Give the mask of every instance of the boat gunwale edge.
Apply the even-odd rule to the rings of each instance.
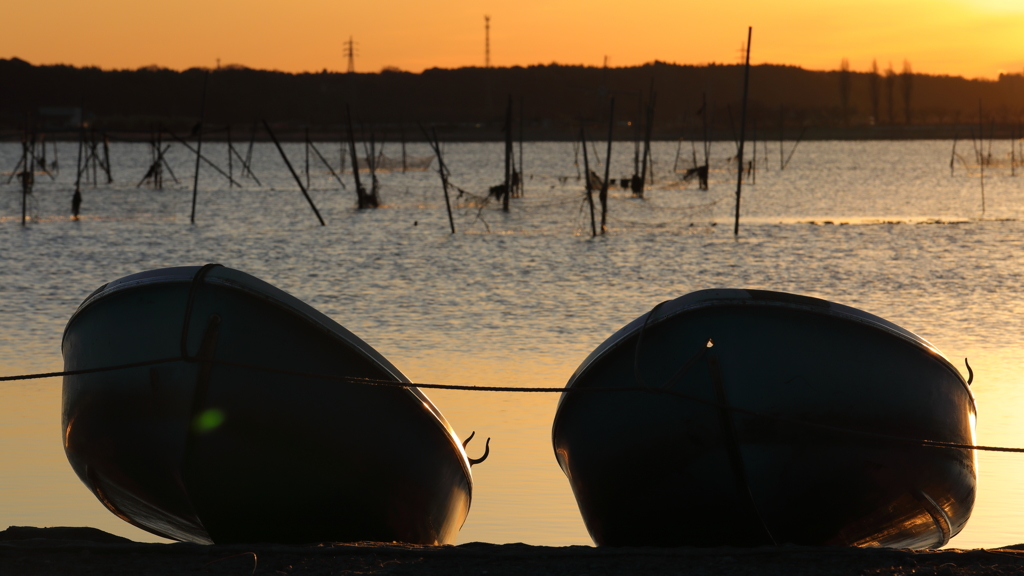
[[[972,405],[976,409],[976,402],[972,389],[959,371],[942,352],[925,339],[884,319],[859,309],[826,300],[779,292],[773,292],[777,294],[805,298],[826,304],[825,306],[804,304],[790,300],[758,298],[745,289],[708,289],[692,292],[663,303],[666,307],[677,306],[667,310],[659,311],[657,306],[628,323],[603,342],[583,361],[570,378],[565,387],[570,388],[601,359],[619,348],[631,337],[647,327],[654,326],[670,320],[679,315],[702,309],[729,306],[757,306],[787,308],[820,315],[835,317],[867,326],[891,335],[928,352],[953,374],[967,393]],[[699,294],[712,292],[745,293],[748,297],[730,297],[724,296],[704,298],[691,302],[678,302]],[[568,394],[562,393],[559,399],[559,407]],[[758,293],[772,293],[764,290],[752,290]],[[560,411],[556,407],[555,421]],[[651,317],[654,312],[661,312],[657,316]]]

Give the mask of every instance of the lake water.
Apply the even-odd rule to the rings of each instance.
[[[145,144],[113,143],[110,152],[115,183],[83,186],[82,219],[69,220],[76,144],[59,143],[60,173],[55,181],[39,173],[27,208],[32,221],[21,226],[21,194],[16,182],[2,186],[21,152],[18,143],[0,145],[0,375],[62,370],[60,343],[64,325],[82,299],[99,286],[127,274],[159,267],[217,262],[251,273],[303,299],[357,334],[387,357],[414,382],[535,387],[563,385],[588,353],[618,328],[662,301],[705,287],[740,287],[787,291],[833,300],[882,316],[928,339],[961,367],[966,356],[975,370],[979,444],[1024,447],[1024,178],[1012,176],[1008,165],[986,168],[984,215],[979,175],[960,164],[949,174],[950,142],[801,142],[785,171],[779,169],[779,144],[772,142],[754,182],[744,183],[740,237],[732,235],[736,175],[726,171],[733,144],[715,143],[709,192],[672,174],[678,144],[654,143],[655,183],[642,201],[619,189],[610,195],[609,234],[593,239],[571,143],[527,143],[525,148],[526,196],[512,200],[509,213],[463,196],[454,211],[458,234],[450,234],[437,172],[382,173],[382,209],[357,211],[349,174],[344,191],[321,165],[311,168],[312,196],[328,225],[321,227],[271,143],[255,145],[253,169],[263,186],[244,178],[240,190],[207,166],[200,173],[196,225],[189,224],[194,157],[176,143],[167,154],[180,185],[166,175],[164,191],[136,187],[151,158]],[[591,543],[550,443],[550,429],[558,395],[429,391],[429,395],[462,437],[477,430],[469,455],[480,455],[483,438],[492,437],[490,459],[474,469],[474,500],[459,540],[559,545]],[[160,541],[112,516],[80,483],[65,459],[60,440],[60,378],[0,384],[0,525],[88,525],[138,540]],[[979,453],[979,494],[972,520],[951,545],[964,548],[1024,543],[1024,455]],[[502,143],[446,145],[453,184],[477,196],[503,178]],[[616,143],[611,174],[617,178],[631,174],[633,145]],[[227,169],[226,145],[207,142],[202,151]],[[304,145],[286,144],[293,165],[304,175]],[[337,169],[341,149],[336,142],[318,146]],[[1009,142],[995,142],[992,155],[1009,154]],[[427,156],[427,146],[416,144],[408,153]],[[384,153],[397,157],[399,145],[389,143]]]

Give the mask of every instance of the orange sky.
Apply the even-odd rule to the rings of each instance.
[[[346,69],[342,43],[352,34],[358,44],[357,71],[378,71],[386,65],[417,72],[426,68],[482,65],[484,60],[483,14],[491,15],[491,62],[496,66],[550,63],[600,65],[606,54],[612,66],[628,66],[656,60],[681,63],[736,62],[749,24],[754,27],[752,63],[794,64],[811,69],[836,69],[844,56],[855,70],[868,70],[874,57],[884,70],[890,61],[898,71],[908,59],[915,72],[994,78],[1001,72],[1024,71],[1024,0],[723,0],[707,2],[672,0],[443,0],[434,3],[406,0],[339,1],[335,0],[175,0],[163,2],[131,0],[48,0],[44,3],[8,2],[3,9],[5,25],[0,38],[0,58],[18,57],[35,64],[60,63],[131,69],[153,64],[174,69],[231,64],[293,72]]]

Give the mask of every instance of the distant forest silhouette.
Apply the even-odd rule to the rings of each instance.
[[[557,65],[499,68],[430,69],[418,74],[390,69],[377,73],[285,73],[232,66],[210,71],[204,131],[213,132],[230,124],[238,137],[246,137],[255,120],[264,118],[283,133],[296,137],[307,127],[315,137],[336,139],[343,130],[347,102],[362,129],[372,130],[381,138],[397,139],[403,130],[409,140],[423,139],[418,124],[435,126],[442,137],[465,140],[500,140],[507,100],[511,94],[517,119],[521,99],[524,105],[524,129],[527,139],[573,139],[581,120],[596,128],[606,122],[609,95],[616,98],[616,139],[632,139],[641,114],[640,95],[646,100],[652,80],[657,97],[653,133],[654,139],[701,138],[703,115],[698,113],[706,94],[712,139],[732,139],[737,130],[743,76],[741,65],[676,65],[656,61],[642,66],[614,68]],[[1018,125],[1024,117],[1024,77],[1016,73],[989,80],[916,74],[905,61],[900,71],[853,72],[845,60],[836,71],[813,71],[786,65],[759,65],[751,67],[748,135],[755,125],[758,139],[777,138],[781,121],[790,139],[806,128],[806,138],[910,138],[951,137],[955,132],[965,139],[978,129],[981,102],[984,131],[1004,136],[1019,134]],[[198,121],[205,69],[192,69],[181,72],[153,67],[134,70],[106,70],[59,65],[35,66],[16,58],[0,61],[0,82],[5,88],[0,104],[0,126],[9,138],[29,124],[55,132],[68,125],[52,116],[52,110],[83,107],[88,124],[98,129],[145,137],[158,125],[187,134]]]

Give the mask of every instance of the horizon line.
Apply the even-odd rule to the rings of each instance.
[[[385,66],[376,71],[352,72],[324,68],[320,70],[288,71],[266,68],[254,68],[243,64],[235,63],[211,66],[194,66],[186,68],[175,68],[152,64],[131,68],[107,68],[97,65],[78,65],[62,63],[51,63],[39,64],[30,62],[17,56],[11,56],[0,61],[19,61],[34,67],[67,67],[75,69],[96,69],[105,72],[167,71],[179,73],[194,71],[206,71],[210,72],[240,70],[296,75],[311,74],[348,74],[377,75],[389,73],[420,74],[435,70],[446,70],[450,71],[472,69],[482,70],[491,69],[497,70],[557,66],[573,68],[620,70],[641,68],[659,65],[699,68],[720,67],[743,67],[743,63],[728,63],[710,62],[695,64],[683,64],[655,59],[641,64],[625,66],[606,66],[562,63],[553,61],[549,63],[537,63],[524,65],[498,66],[467,65],[455,67],[444,67],[436,66],[417,71],[405,70],[395,66]],[[915,76],[958,78],[970,81],[998,82],[1001,77],[1024,76],[1024,72],[1000,72],[996,78],[979,77],[969,78],[963,75],[910,72]],[[840,72],[840,69],[813,69],[794,64],[786,64],[763,62],[750,67],[771,67],[794,68],[805,71],[821,73]],[[872,74],[871,70],[862,71],[848,70],[854,74]],[[879,70],[879,75],[884,77],[885,71]],[[892,70],[898,75],[902,73]]]

